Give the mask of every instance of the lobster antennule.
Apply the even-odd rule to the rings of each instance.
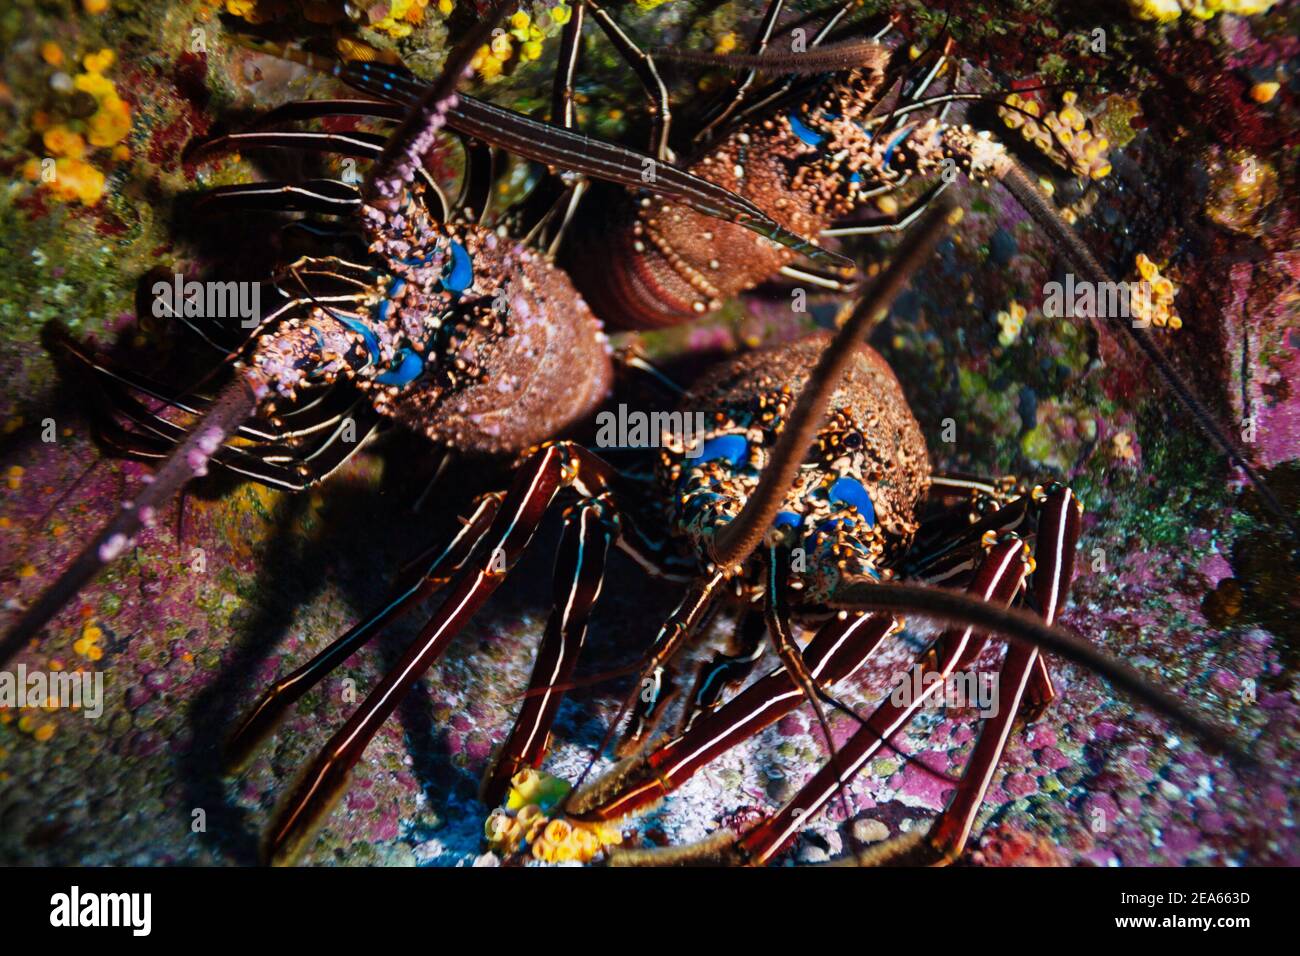
[[[124,552],[141,529],[152,524],[157,511],[171,500],[189,480],[205,473],[207,465],[222,444],[256,409],[255,381],[239,373],[216,399],[207,413],[154,474],[137,497],[123,504],[115,515],[77,556],[54,583],[45,589],[35,602],[23,612],[15,624],[0,640],[0,665],[6,664],[87,584],[107,565]]]

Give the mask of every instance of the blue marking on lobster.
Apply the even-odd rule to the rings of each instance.
[[[733,466],[739,466],[747,462],[749,451],[749,443],[742,435],[721,435],[708,440],[703,445],[700,458],[701,463],[713,460],[724,459],[730,462]]]
[[[863,486],[857,479],[849,477],[840,477],[832,485],[829,491],[829,500],[834,504],[844,504],[854,506],[869,526],[874,526],[876,522],[874,504],[869,494]]]
[[[779,511],[776,516],[773,522],[773,527],[789,527],[798,528],[802,523],[802,516],[792,512],[786,511]]]
[[[396,355],[393,365],[386,371],[375,377],[375,381],[380,384],[400,386],[408,384],[416,379],[423,372],[424,362],[420,355],[410,348],[402,348]]]
[[[378,340],[373,331],[369,326],[360,320],[341,315],[337,316],[347,327],[361,335],[370,356],[371,363],[377,363],[380,357]]]
[[[882,161],[884,166],[889,167],[895,149],[909,136],[913,128],[912,126],[908,126],[898,133],[887,145]]]
[[[787,116],[792,130],[799,139],[806,144],[816,147],[824,141],[825,137],[808,126],[797,116],[793,109]]]
[[[473,283],[473,274],[472,261],[468,252],[462,244],[456,241],[450,241],[451,259],[445,268],[441,281],[443,288],[447,291],[457,295],[462,293]]]

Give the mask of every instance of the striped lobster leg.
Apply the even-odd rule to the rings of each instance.
[[[791,713],[805,700],[802,690],[783,665],[774,669],[717,709],[700,713],[685,732],[645,756],[629,758],[614,768],[610,773],[570,799],[567,808],[576,819],[616,820],[637,812],[679,788],[707,763]],[[897,629],[897,621],[890,615],[844,613],[823,624],[803,653],[804,667],[819,685],[828,690],[860,670],[890,634]]]
[[[447,584],[451,575],[462,570],[471,556],[476,543],[488,529],[500,506],[502,495],[494,493],[483,497],[450,543],[432,555],[432,559],[412,583],[398,587],[392,597],[379,609],[362,620],[303,665],[268,688],[240,723],[227,742],[224,761],[227,772],[233,774],[241,771],[283,718],[290,707],[347,659],[412,607]]]
[[[923,690],[902,703],[888,698],[839,750],[838,765],[826,765],[811,778],[791,801],[775,814],[744,835],[734,849],[748,864],[765,865],[789,843],[812,816],[823,808],[837,791],[930,701],[969,653],[975,653],[987,643],[988,638],[971,625],[961,630],[946,634],[937,667],[940,680],[926,680],[924,665],[916,664],[907,679]],[[968,590],[983,600],[1007,606],[1016,597],[1028,572],[1029,548],[1017,537],[1007,537],[991,548]]]
[[[1054,692],[1039,649],[1018,643],[1009,643],[999,677],[997,711],[984,724],[956,793],[929,831],[928,842],[939,862],[951,862],[961,855],[1003,752],[1017,714],[1026,698],[1039,713]],[[1053,624],[1065,598],[1072,575],[1075,549],[1080,530],[1081,512],[1077,499],[1068,488],[1055,488],[1042,501],[1038,533],[1035,543],[1035,568],[1031,584],[1035,607],[1048,625]]]
[[[300,854],[346,788],[350,772],[371,739],[424,672],[432,666],[452,640],[504,580],[528,544],[559,490],[572,488],[585,498],[596,498],[607,493],[613,472],[604,462],[574,443],[563,442],[543,446],[524,464],[488,528],[475,545],[468,560],[451,582],[444,602],[392,668],[310,764],[275,815],[264,846],[264,857],[273,864],[290,863]]]
[[[563,534],[555,565],[553,608],[537,653],[527,694],[509,737],[494,756],[482,783],[481,799],[488,804],[500,803],[514,774],[526,767],[540,767],[547,750],[550,730],[564,695],[563,686],[571,682],[586,635],[590,613],[599,597],[609,550],[618,533],[619,523],[608,496],[585,500],[565,513]]]

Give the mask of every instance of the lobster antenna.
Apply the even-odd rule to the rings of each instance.
[[[764,70],[789,75],[803,75],[838,71],[856,68],[881,70],[889,58],[889,50],[873,40],[856,40],[833,45],[817,46],[800,53],[726,54],[681,50],[674,47],[658,47],[650,51],[655,57],[670,61],[717,66],[725,68]]]
[[[491,39],[494,31],[504,14],[507,0],[496,0],[471,32],[453,48],[444,63],[439,77],[424,90],[385,145],[381,154],[371,168],[362,193],[370,203],[392,201],[413,182],[426,154],[432,150],[436,133],[446,125],[448,112],[457,102],[456,90],[464,77],[477,50]]]
[[[1152,364],[1167,386],[1190,413],[1200,428],[1247,477],[1264,503],[1291,531],[1295,538],[1300,539],[1300,524],[1284,507],[1263,478],[1220,425],[1214,415],[1179,374],[1161,348],[1151,337],[1145,328],[1135,326],[1131,321],[1112,322],[1123,330]],[[1080,270],[1087,280],[1099,286],[1110,283],[1110,276],[1080,237],[1064,221],[1018,163],[1008,156],[999,173],[1000,180],[1021,206],[1064,252],[1075,268]]]
[[[855,355],[856,348],[879,315],[887,310],[911,277],[928,256],[952,222],[955,209],[949,198],[940,198],[912,232],[901,243],[886,270],[863,297],[822,354],[781,433],[768,464],[740,513],[716,535],[710,547],[712,559],[721,570],[738,566],[757,547],[775,517],[819,429],[829,403]]]
[[[1249,767],[1257,763],[1253,755],[1229,733],[1195,713],[1175,697],[1144,678],[1139,672],[1086,640],[1057,625],[1051,625],[1023,609],[998,606],[965,593],[919,585],[859,580],[841,586],[828,602],[831,606],[850,609],[919,613],[963,626],[976,627],[1004,635],[1015,641],[1054,654],[1097,673],[1115,687],[1178,724],[1210,747]]]
[[[145,487],[134,499],[123,504],[117,513],[78,555],[54,583],[47,588],[0,640],[0,665],[7,664],[49,621],[65,605],[108,564],[127,550],[140,530],[153,524],[159,509],[165,506],[190,479],[206,474],[208,463],[224,441],[251,415],[256,406],[254,379],[239,373],[222,391],[204,416],[152,476],[146,479]]]

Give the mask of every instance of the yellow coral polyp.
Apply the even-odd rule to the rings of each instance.
[[[81,636],[73,645],[74,652],[93,661],[102,659],[104,652],[99,643],[103,636],[102,630],[94,624],[87,624],[83,629]]]
[[[1006,97],[998,112],[1008,128],[1020,130],[1023,137],[1064,168],[1078,175],[1096,179],[1102,179],[1113,170],[1105,153],[1109,145],[1105,137],[1095,136],[1089,125],[1089,116],[1076,106],[1078,93],[1066,90],[1061,96],[1062,106],[1059,111],[1044,111],[1038,102],[1013,93]]]
[[[1013,300],[1007,310],[997,312],[996,318],[1000,328],[998,340],[1003,347],[1010,347],[1020,335],[1027,312],[1023,305]]]
[[[95,98],[98,108],[87,122],[89,142],[95,146],[115,146],[129,134],[131,126],[131,115],[129,106],[119,95],[112,81],[103,76],[100,70],[105,69],[114,61],[111,51],[105,50],[97,54],[90,54],[84,59],[88,72],[76,75],[73,86],[78,90],[88,93]]]
[[[588,862],[606,847],[621,843],[622,834],[607,827],[594,827],[584,823],[571,824],[561,820],[551,820],[539,838],[531,844],[531,854],[534,859],[546,862]]]
[[[112,66],[116,60],[115,54],[111,49],[105,48],[95,53],[86,54],[83,58],[83,67],[89,73],[102,74]]]
[[[489,849],[508,857],[525,851],[534,859],[545,862],[588,862],[606,847],[622,843],[622,832],[606,824],[592,824],[547,816],[547,808],[557,805],[570,788],[566,781],[532,768],[523,768],[512,777],[506,807],[494,810],[485,822],[484,832]]]
[[[42,136],[42,142],[49,155],[57,157],[68,157],[79,159],[84,157],[86,149],[86,142],[82,136],[62,125],[58,125],[47,129]]]
[[[1129,0],[1130,11],[1139,19],[1161,23],[1169,23],[1179,19],[1185,12],[1196,19],[1208,20],[1222,13],[1250,16],[1266,12],[1275,4],[1277,0]]]
[[[408,37],[413,31],[413,26],[422,22],[425,9],[429,0],[393,0],[385,17],[371,25],[374,29],[397,39]]]
[[[567,795],[570,788],[568,783],[562,779],[526,766],[511,778],[511,788],[507,797],[507,809],[518,810],[529,805],[537,805],[544,811],[557,804]]]
[[[515,851],[523,835],[522,827],[517,819],[511,817],[504,810],[496,809],[489,816],[485,824],[485,835],[489,849],[502,855],[509,855]]]
[[[1144,321],[1161,328],[1180,329],[1183,323],[1172,306],[1178,289],[1171,279],[1161,274],[1158,266],[1144,254],[1140,253],[1134,258],[1138,273],[1145,286],[1145,294],[1133,297],[1134,319]]]
[[[1280,88],[1279,82],[1262,82],[1254,85],[1250,92],[1251,97],[1255,102],[1263,104],[1271,101],[1276,95]]]
[[[573,830],[573,826],[564,820],[556,819],[548,823],[543,831],[542,838],[556,844],[561,843],[568,839]]]
[[[106,179],[99,170],[80,159],[69,157],[58,157],[54,162],[54,174],[50,178],[45,177],[41,159],[30,159],[23,167],[24,176],[31,181],[38,181],[59,199],[65,201],[78,201],[87,206],[95,205],[102,196]]]

